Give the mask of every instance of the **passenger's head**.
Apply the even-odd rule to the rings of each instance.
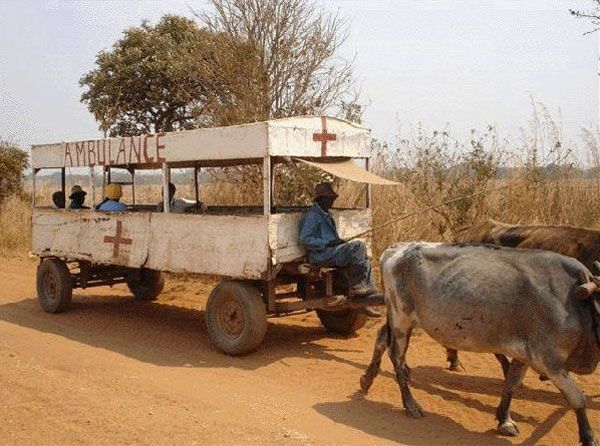
[[[65,208],[65,195],[63,191],[57,191],[52,194],[52,200],[55,207],[60,208]]]
[[[111,183],[106,186],[105,191],[105,195],[109,200],[118,201],[119,201],[122,196],[122,188],[120,184],[116,183]]]
[[[81,205],[85,202],[85,197],[87,194],[79,185],[75,185],[71,188],[71,192],[69,198],[76,204]]]
[[[176,191],[176,186],[171,182],[170,181],[168,186],[169,192],[169,201],[172,200],[175,195]],[[161,196],[164,197],[164,190],[161,189]]]
[[[331,182],[323,182],[316,185],[315,190],[315,201],[322,209],[327,210],[331,209],[335,200],[338,196],[333,189]]]

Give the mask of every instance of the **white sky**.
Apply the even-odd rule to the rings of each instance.
[[[495,124],[506,133],[515,134],[519,126],[525,125],[531,113],[530,96],[545,103],[551,111],[561,110],[563,131],[567,140],[576,140],[581,127],[599,122],[598,63],[600,36],[582,36],[591,27],[586,21],[573,19],[568,12],[569,8],[587,8],[591,3],[585,0],[488,0],[484,1],[324,0],[324,8],[337,11],[350,20],[350,36],[343,54],[356,57],[356,76],[362,86],[363,99],[370,103],[365,115],[365,123],[377,138],[391,140],[400,124],[403,128],[420,121],[430,128],[441,128],[448,122],[455,133],[465,136],[471,128],[483,129],[487,124]],[[0,23],[1,99],[0,136],[17,140],[24,148],[33,143],[51,142],[100,136],[95,121],[79,100],[82,91],[77,83],[81,75],[91,69],[97,52],[112,45],[124,28],[138,25],[144,17],[155,23],[165,13],[191,15],[188,5],[198,10],[205,4],[200,0],[142,1],[82,1],[0,0]]]

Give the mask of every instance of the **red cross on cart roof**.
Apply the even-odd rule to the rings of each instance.
[[[327,132],[327,124],[326,117],[322,115],[321,119],[322,129],[322,133],[313,133],[313,141],[317,142],[321,142],[321,156],[323,157],[327,156],[327,141],[336,141],[336,134],[330,133]]]

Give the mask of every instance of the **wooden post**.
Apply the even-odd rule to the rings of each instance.
[[[39,169],[35,168],[32,171],[32,207],[35,207],[36,205],[36,173],[37,173]]]
[[[196,203],[195,205],[197,211],[200,208],[199,205],[199,187],[198,180],[199,168],[195,163],[194,168],[194,177],[195,195],[195,199]]]
[[[135,167],[131,166],[133,167],[130,167],[131,180],[132,194],[132,205],[135,206]]]
[[[263,159],[262,177],[263,179],[263,207],[264,215],[270,215],[271,211],[271,197],[272,199],[271,191],[272,193],[271,184],[271,160],[270,156],[265,156]]]
[[[66,178],[65,171],[66,171],[65,167],[62,167],[61,170],[61,190],[65,196],[66,198]]]
[[[169,190],[170,176],[170,169],[167,163],[163,161],[162,165],[163,177],[163,212],[169,212],[170,210]]]
[[[372,185],[368,184],[366,186],[366,208],[368,209],[370,206],[371,186]],[[369,171],[370,163],[369,164],[370,160],[371,159],[367,158],[365,160],[365,170]]]
[[[95,167],[91,166],[93,167],[88,168],[90,169],[90,186],[92,193],[91,192],[92,198],[92,209],[95,209],[96,205],[95,183]]]
[[[105,197],[106,177],[106,174],[107,168],[105,165],[102,170],[102,194],[100,202],[104,202],[103,201]]]

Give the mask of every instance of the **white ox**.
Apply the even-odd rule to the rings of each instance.
[[[575,295],[583,277],[591,277],[586,267],[574,259],[551,252],[498,247],[489,245],[472,245],[408,243],[391,245],[382,255],[381,267],[387,310],[387,321],[378,333],[371,363],[361,378],[361,388],[367,392],[379,370],[383,353],[389,348],[389,355],[394,367],[404,406],[410,416],[420,418],[424,412],[411,394],[405,357],[412,329],[420,327],[443,346],[458,350],[495,353],[513,358],[505,382],[500,403],[496,413],[499,431],[506,435],[516,435],[519,431],[510,416],[510,405],[514,389],[519,386],[528,367],[549,378],[562,393],[576,413],[581,443],[586,446],[599,446],[587,417],[585,396],[568,373],[588,374],[594,372],[600,359],[600,297],[598,293],[585,300],[578,300]]]

